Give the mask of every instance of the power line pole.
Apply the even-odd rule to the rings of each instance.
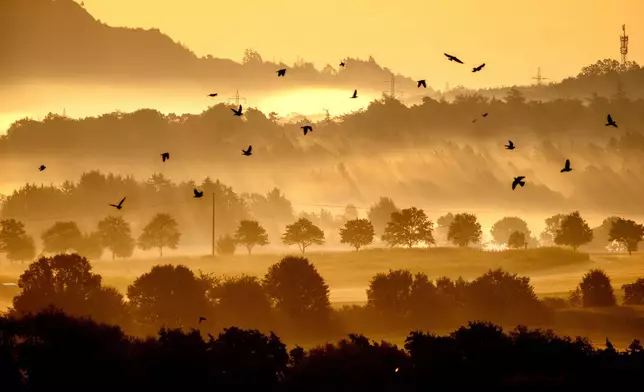
[[[540,86],[542,85],[542,81],[544,80],[548,80],[548,78],[543,77],[541,73],[541,69],[542,68],[538,67],[536,76],[531,79],[533,79],[537,81],[537,85]]]
[[[623,33],[621,37],[620,35],[620,46],[621,62],[623,66],[625,66],[627,61],[628,48],[628,44],[629,38],[626,34],[625,23],[622,27]]]
[[[213,192],[212,195],[212,239],[211,237],[212,245],[212,257],[215,257],[215,233],[216,235],[215,228],[215,210],[216,212],[215,203],[215,192]]]
[[[400,92],[402,91],[396,89],[395,86],[395,77],[393,73],[391,73],[391,79],[387,81],[384,81],[390,84],[390,87],[389,91],[385,91],[383,92],[385,96],[389,98],[394,99],[396,98],[396,92]]]
[[[229,102],[234,100],[234,102],[236,106],[239,106],[240,102],[240,100],[243,100],[245,106],[247,103],[247,99],[244,97],[240,97],[239,92],[237,89],[235,97],[232,97],[228,98]]]

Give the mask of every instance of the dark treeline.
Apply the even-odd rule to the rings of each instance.
[[[196,275],[184,266],[156,266],[135,280],[127,292],[128,302],[115,290],[101,285],[101,276],[94,274],[88,261],[77,255],[60,255],[35,261],[20,278],[20,290],[13,307],[0,321],[0,384],[4,390],[16,391],[58,387],[68,390],[110,390],[127,385],[129,389],[171,390],[221,386],[268,390],[418,390],[450,386],[569,386],[632,383],[644,367],[643,348],[637,339],[624,352],[619,352],[607,338],[605,349],[596,349],[587,339],[560,337],[549,331],[519,327],[507,334],[491,323],[468,323],[464,320],[490,320],[504,324],[547,325],[557,311],[551,307],[568,301],[541,301],[536,298],[528,279],[499,270],[491,271],[470,282],[440,278],[434,281],[423,275],[400,270],[376,275],[369,284],[367,305],[335,311],[329,305],[327,284],[308,260],[289,256],[272,266],[262,280],[246,276],[223,279],[204,274]],[[456,331],[447,336],[416,332],[407,335],[404,350],[385,342],[372,342],[363,335],[350,334],[348,339],[306,350],[296,346],[289,351],[278,336],[292,342],[307,339],[336,339],[350,331],[421,331],[452,325]],[[587,273],[569,302],[570,306],[597,307],[616,306],[609,278],[598,269]],[[644,287],[641,280],[625,287],[627,304],[642,304]],[[113,325],[120,327],[95,324],[86,317]]]

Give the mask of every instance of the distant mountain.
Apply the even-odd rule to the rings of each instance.
[[[27,80],[98,81],[113,83],[152,83],[162,81],[189,82],[195,84],[211,85],[216,80],[219,87],[224,83],[234,83],[235,87],[257,86],[259,80],[264,88],[318,85],[337,86],[366,89],[370,86],[376,86],[379,91],[391,74],[390,70],[377,64],[373,58],[367,60],[345,59],[346,67],[339,70],[328,64],[321,70],[315,69],[312,63],[302,62],[290,66],[263,61],[259,53],[247,50],[242,63],[210,56],[199,58],[189,49],[156,29],[149,30],[112,27],[97,20],[73,0],[1,0],[0,5],[0,36],[9,38],[0,40],[0,84],[19,83]],[[403,88],[416,88],[415,81],[397,74],[397,84]],[[287,68],[289,77],[277,79],[274,72],[280,68]]]

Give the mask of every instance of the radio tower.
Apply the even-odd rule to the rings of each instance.
[[[542,81],[544,80],[548,80],[548,78],[542,77],[541,70],[541,69],[542,68],[538,67],[536,76],[531,79],[533,79],[537,81],[537,85],[540,86],[542,85]]]
[[[628,47],[628,37],[626,34],[625,23],[622,27],[623,34],[620,37],[620,44],[621,62],[623,66],[625,66],[627,61]]]

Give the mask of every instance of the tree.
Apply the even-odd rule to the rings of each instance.
[[[405,245],[409,248],[421,242],[428,244],[435,244],[432,234],[432,228],[433,224],[428,219],[424,211],[415,207],[412,207],[398,212],[393,212],[382,237],[383,241],[387,242],[390,246]]]
[[[576,211],[570,214],[565,215],[561,221],[560,226],[557,230],[554,240],[557,245],[566,245],[571,246],[575,251],[581,245],[591,242],[593,238],[593,232],[587,223],[580,215],[578,211]]]
[[[559,229],[561,222],[566,215],[561,214],[557,214],[545,219],[546,228],[540,235],[540,240],[542,244],[547,245],[554,245],[555,241],[556,234]]]
[[[50,258],[43,257],[29,265],[28,269],[20,276],[18,285],[21,290],[20,294],[14,298],[13,307],[18,314],[36,313],[52,306],[63,311],[69,315],[77,317],[91,317],[99,322],[105,322],[113,324],[120,322],[124,314],[124,308],[123,297],[119,294],[114,289],[103,287],[101,283],[101,276],[92,272],[90,263],[87,259],[77,254],[61,254]]]
[[[524,233],[526,238],[530,236],[530,230],[529,230],[526,222],[520,218],[516,217],[504,217],[495,223],[492,227],[490,232],[492,236],[495,243],[500,244],[508,244],[511,235],[515,232],[520,232]]]
[[[581,290],[583,307],[609,307],[617,305],[610,279],[603,270],[598,269],[594,269],[585,274],[579,286]]]
[[[273,300],[277,309],[296,320],[303,320],[309,317],[313,319],[321,317],[326,318],[330,314],[329,288],[317,270],[306,258],[300,257],[287,256],[278,263],[271,266],[264,278],[263,285],[267,293]]]
[[[350,220],[345,223],[344,227],[340,229],[341,244],[349,244],[354,247],[357,252],[362,247],[372,243],[375,235],[374,228],[370,221],[367,219],[356,219]]]
[[[233,236],[229,235],[225,235],[218,238],[216,242],[216,249],[218,254],[225,255],[234,255],[237,245],[237,241]]]
[[[437,226],[435,231],[438,242],[442,244],[449,243],[447,236],[449,231],[449,227],[454,219],[454,216],[451,212],[438,218],[436,222]]]
[[[51,253],[64,253],[77,248],[82,240],[82,235],[76,223],[71,221],[63,222],[54,222],[52,227],[43,232],[41,237],[43,242],[43,251]]]
[[[127,288],[127,295],[134,317],[134,321],[146,328],[150,332],[156,331],[161,327],[172,328],[198,326],[199,317],[206,317],[210,314],[206,293],[206,285],[196,278],[192,271],[182,265],[175,266],[171,265],[156,265],[148,272],[140,276]]]
[[[623,305],[644,305],[644,278],[638,278],[634,283],[621,285],[624,292]]]
[[[126,258],[131,256],[134,250],[135,242],[132,236],[130,225],[121,217],[109,216],[98,223],[98,235],[100,236],[101,244],[112,252],[112,260],[116,257]]]
[[[387,225],[391,218],[391,214],[399,210],[392,199],[387,197],[381,197],[379,201],[371,207],[368,213],[368,217],[369,221],[373,224],[374,228],[376,234],[382,235]]]
[[[83,235],[76,249],[77,253],[91,260],[95,260],[100,259],[103,253],[104,249],[102,244],[100,235],[97,231],[93,233]]]
[[[239,277],[226,279],[216,290],[217,306],[217,313],[219,321],[224,327],[233,326],[243,328],[255,328],[259,329],[270,324],[271,308],[271,304],[266,293],[259,280],[255,277],[243,275]]]
[[[355,220],[359,218],[358,210],[357,209],[354,205],[350,204],[345,207],[343,215],[344,220],[348,221]]]
[[[524,248],[527,247],[526,234],[525,232],[519,231],[514,231],[510,236],[507,243],[508,247],[514,249]]]
[[[410,296],[410,292],[413,280],[412,274],[407,270],[391,270],[387,273],[379,273],[372,278],[367,289],[367,306],[375,310],[383,316],[398,317],[404,317],[407,313],[409,305]]]
[[[144,250],[148,250],[154,248],[159,248],[159,257],[163,257],[163,248],[167,247],[171,249],[176,249],[180,239],[181,235],[179,231],[177,222],[167,213],[159,213],[147,224],[138,240],[139,247]]]
[[[33,259],[35,255],[35,246],[33,238],[27,235],[23,223],[12,219],[0,221],[0,252],[5,253],[7,258],[12,261],[18,260],[23,261],[27,259]]]
[[[608,238],[609,241],[617,241],[623,244],[627,249],[630,256],[633,251],[637,251],[639,242],[641,242],[644,237],[644,225],[638,224],[631,220],[627,220],[620,218],[612,222]]]
[[[257,221],[242,220],[240,223],[235,235],[235,239],[238,244],[244,245],[247,249],[250,256],[253,247],[257,245],[262,246],[269,244],[267,232]]]
[[[448,240],[453,242],[456,245],[462,247],[467,247],[471,243],[475,243],[480,241],[482,234],[481,225],[478,223],[476,215],[468,213],[455,214],[453,221],[449,227],[448,236]]]
[[[308,246],[315,244],[316,245],[322,245],[325,243],[323,231],[309,220],[305,218],[301,218],[293,224],[286,226],[286,230],[282,237],[283,243],[287,245],[297,244],[302,252],[303,254]]]

